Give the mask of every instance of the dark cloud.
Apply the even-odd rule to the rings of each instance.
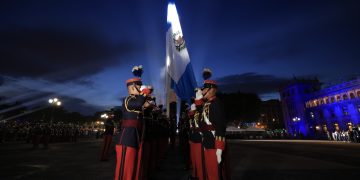
[[[60,98],[63,100],[64,107],[70,111],[77,112],[81,113],[85,115],[93,115],[94,113],[95,112],[106,109],[105,108],[105,107],[98,106],[87,103],[87,101],[83,100],[84,99],[73,97],[65,96]]]
[[[119,43],[110,43],[97,34],[92,34],[87,31],[69,32],[49,28],[43,29],[16,28],[0,32],[0,72],[4,75],[16,77],[23,77],[42,78],[54,81],[63,81],[72,80],[99,72],[105,67],[109,67],[122,62],[124,56],[131,54],[137,49],[132,43],[125,42]]]
[[[249,73],[240,74],[236,75],[231,75],[223,77],[217,79],[217,81],[219,85],[219,89],[223,92],[241,92],[252,93],[263,94],[268,93],[277,92],[280,86],[288,82],[290,80],[286,78],[284,78],[276,77],[272,75],[266,75],[258,74],[253,72],[249,72]]]
[[[4,81],[5,81],[3,77],[1,75],[0,78],[0,85],[1,87],[3,83],[4,85]]]
[[[48,106],[48,99],[51,98],[55,97],[55,96],[61,100],[62,104],[65,108],[66,109],[71,112],[77,112],[81,113],[85,115],[92,115],[94,112],[105,109],[103,107],[90,104],[86,101],[80,98],[61,95],[63,96],[56,96],[56,94],[51,92],[42,92],[33,90],[29,90],[29,92],[33,92],[32,96],[30,97],[19,98],[14,101],[8,101],[6,100],[12,97],[5,97],[7,96],[2,97],[4,101],[4,103],[12,103],[19,102],[23,105],[19,106],[14,106],[10,108],[6,109],[0,109],[0,113],[8,111],[14,110],[23,106],[24,106],[30,109],[40,106]]]
[[[78,79],[80,80],[77,80],[73,83],[75,83],[82,86],[86,86],[90,88],[93,88],[94,86],[94,82],[90,80],[82,79]]]

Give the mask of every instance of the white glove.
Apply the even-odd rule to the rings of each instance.
[[[196,109],[196,105],[193,103],[191,106],[190,110],[195,111]]]
[[[141,91],[147,88],[147,86],[146,85],[142,85],[140,88],[140,92]]]
[[[198,100],[201,100],[203,97],[201,89],[197,89],[196,94],[196,98],[194,99]]]
[[[218,164],[220,164],[222,159],[222,150],[220,149],[216,149],[216,153],[217,159]]]

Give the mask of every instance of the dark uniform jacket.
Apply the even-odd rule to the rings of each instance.
[[[202,141],[202,135],[200,133],[200,128],[199,124],[201,119],[201,111],[195,110],[194,114],[192,115],[190,115],[190,141],[192,141],[194,143],[201,143]]]
[[[150,107],[145,108],[143,112],[144,112],[144,114],[143,116],[145,125],[144,138],[145,141],[151,141],[153,139],[154,127],[153,115],[152,110],[153,112],[153,107],[150,106]]]
[[[142,124],[143,126],[142,109],[144,102],[145,104],[146,97],[141,95],[130,95],[124,99],[122,108],[123,116],[123,124],[125,120],[126,121],[131,121],[135,124],[139,124],[138,125],[137,127],[126,127],[122,124],[122,131],[121,129],[119,144],[121,145],[128,146],[136,148],[140,147],[139,146],[142,134]]]
[[[217,98],[212,98],[214,99],[210,100],[204,104],[202,114],[202,121],[200,126],[202,130],[203,138],[203,142],[202,140],[203,146],[207,149],[224,149],[225,147],[225,142],[226,122],[225,115],[222,102]]]

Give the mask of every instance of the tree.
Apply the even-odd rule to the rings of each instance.
[[[224,104],[227,121],[238,122],[255,122],[260,118],[261,101],[257,94],[251,93],[245,93],[237,92],[235,93],[218,93],[217,97],[222,100]]]

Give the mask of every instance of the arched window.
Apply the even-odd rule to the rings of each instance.
[[[334,103],[335,102],[335,98],[333,97],[331,97],[331,103]]]
[[[346,106],[344,106],[343,108],[342,106],[343,113],[344,115],[348,115],[348,110]]]
[[[343,95],[343,100],[348,100],[348,95],[346,94]]]
[[[339,94],[337,97],[336,95],[336,101],[340,101],[341,99]]]
[[[329,98],[325,98],[325,104],[329,104]]]
[[[357,92],[357,97],[360,97],[360,90],[358,91]]]
[[[350,93],[350,99],[354,99],[355,97],[354,93]]]
[[[324,100],[322,98],[320,101],[321,106],[322,105],[324,104]]]

